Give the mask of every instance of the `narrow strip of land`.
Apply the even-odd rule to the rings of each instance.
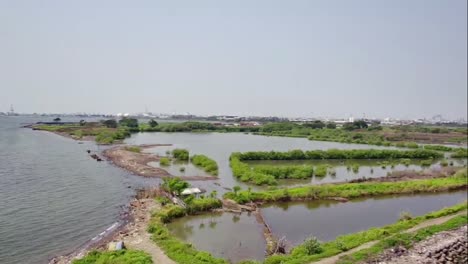
[[[421,223],[407,230],[400,232],[403,233],[412,233],[419,230],[430,226],[435,225],[441,224],[451,219],[460,215],[466,215],[468,211],[464,211],[451,215],[428,220]],[[376,240],[361,245],[348,251],[344,252],[328,258],[323,259],[312,263],[317,264],[332,264],[337,262],[341,257],[352,254],[361,250],[369,248],[376,244],[381,240]]]

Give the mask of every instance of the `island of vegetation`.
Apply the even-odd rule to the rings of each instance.
[[[343,160],[366,160],[373,159],[386,160],[404,163],[412,159],[426,160],[431,164],[433,159],[441,158],[444,155],[435,151],[422,149],[401,151],[402,150],[378,150],[374,149],[360,150],[345,150],[331,149],[326,151],[316,150],[309,151],[295,150],[284,152],[257,152],[233,153],[230,158],[230,164],[234,176],[245,182],[252,182],[258,185],[276,185],[278,179],[305,179],[314,176],[324,177],[327,173],[327,165],[319,165],[315,167],[308,165],[299,165],[283,166],[265,165],[252,167],[244,161],[281,160],[332,160],[336,159]],[[355,164],[353,170],[357,170],[359,165]]]

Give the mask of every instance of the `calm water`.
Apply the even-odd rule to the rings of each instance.
[[[250,259],[256,259],[260,260],[264,258],[265,246],[265,241],[262,231],[262,226],[258,224],[254,216],[246,213],[241,214],[225,213],[220,214],[206,214],[181,218],[174,221],[167,226],[173,234],[179,238],[190,243],[194,244],[197,249],[207,251],[218,257],[228,259],[235,263],[241,260]]]
[[[404,211],[409,212],[414,216],[422,215],[432,211],[438,210],[444,207],[451,206],[466,200],[467,195],[466,191],[459,191],[459,192],[436,194],[429,194],[402,196],[392,196],[354,200],[346,203],[332,202],[313,202],[291,203],[282,203],[265,207],[262,210],[265,219],[276,236],[280,237],[285,236],[290,243],[295,244],[302,242],[309,236],[314,236],[323,241],[327,241],[335,239],[339,235],[356,232],[393,223],[399,219],[400,213]]]
[[[246,186],[247,185],[237,180],[232,174],[229,164],[229,157],[232,152],[261,151],[268,151],[272,150],[281,151],[286,151],[296,149],[310,150],[311,149],[320,149],[324,150],[333,148],[352,149],[385,148],[371,145],[347,144],[332,142],[311,141],[304,138],[269,137],[238,133],[139,133],[124,141],[129,144],[173,144],[173,147],[157,147],[147,150],[160,155],[165,155],[166,151],[176,148],[184,148],[190,150],[190,155],[197,154],[203,154],[213,159],[218,163],[219,169],[219,183],[223,186],[231,188],[236,185]],[[197,184],[210,189],[215,187],[205,185],[213,185],[212,182],[208,183],[204,182],[197,182]]]
[[[314,236],[323,241],[333,240],[340,235],[358,232],[373,227],[379,227],[396,222],[402,212],[409,212],[414,216],[421,215],[466,201],[466,191],[449,193],[405,196],[389,196],[380,198],[360,199],[345,203],[331,202],[333,201],[282,203],[261,208],[265,220],[276,236],[280,238],[285,237],[289,246],[300,243],[310,236]],[[181,218],[168,225],[172,233],[181,239],[193,244],[198,249],[205,250],[217,256],[229,259],[234,263],[244,259],[256,259],[260,260],[264,258],[265,244],[261,229],[254,216],[244,213],[240,216],[230,213],[210,214]]]
[[[0,145],[2,149],[0,153],[0,264],[19,263],[46,263],[49,257],[67,252],[81,245],[119,220],[120,207],[127,204],[130,197],[134,192],[129,186],[136,187],[146,183],[140,181],[138,177],[129,175],[125,172],[105,162],[97,163],[86,154],[86,149],[99,150],[94,143],[79,144],[75,141],[48,133],[19,128],[21,123],[40,121],[37,119],[20,117],[0,117]]]

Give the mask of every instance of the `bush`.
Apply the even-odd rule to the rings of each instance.
[[[169,158],[165,157],[161,157],[159,161],[159,164],[162,166],[169,166],[170,164],[171,163]]]
[[[185,149],[174,149],[172,152],[173,157],[178,160],[184,161],[188,161],[189,159],[189,151]]]
[[[184,208],[177,205],[169,204],[167,204],[164,208],[160,210],[157,214],[163,223],[169,223],[172,219],[182,217],[186,215],[186,212]]]
[[[163,179],[163,182],[162,187],[166,190],[172,193],[174,193],[178,195],[185,189],[191,186],[190,185],[190,184],[180,178],[176,177],[167,177]]]
[[[208,173],[212,175],[218,175],[218,167],[217,162],[204,155],[195,155],[193,156],[192,156],[191,160],[194,165],[202,168]]]
[[[323,252],[323,250],[319,241],[315,237],[311,237],[311,238],[306,239],[302,245],[305,249],[307,254],[309,255],[318,254],[322,252]]]
[[[402,221],[409,220],[413,219],[413,217],[411,213],[409,212],[404,211],[401,213],[400,214],[399,220]]]
[[[315,167],[315,173],[314,171],[315,176],[319,177],[323,177],[327,175],[328,166],[326,165],[319,165]]]

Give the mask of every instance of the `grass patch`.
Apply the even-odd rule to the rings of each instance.
[[[458,228],[467,224],[468,220],[467,216],[457,216],[440,225],[435,225],[425,228],[421,229],[414,233],[405,233],[397,234],[391,237],[385,239],[379,242],[371,247],[340,258],[337,263],[342,264],[347,264],[356,263],[367,260],[371,259],[381,253],[386,249],[391,248],[398,245],[402,245],[407,248],[411,247],[415,243],[421,241],[431,236],[440,232]]]
[[[150,255],[142,251],[134,250],[120,250],[116,251],[111,251],[107,252],[97,251],[92,251],[83,258],[78,260],[75,260],[71,263],[76,264],[151,264],[153,263],[152,259]]]
[[[131,152],[140,153],[141,153],[141,148],[137,146],[126,146],[125,149],[126,150]]]

